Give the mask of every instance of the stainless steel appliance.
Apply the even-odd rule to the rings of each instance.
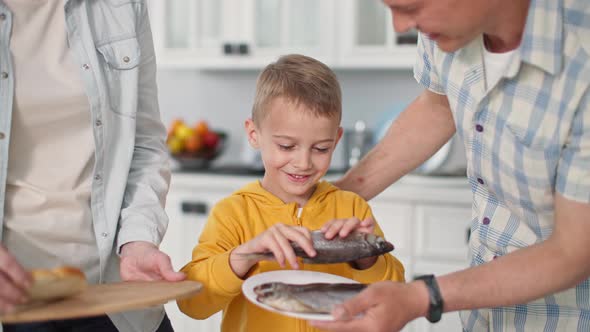
[[[464,176],[466,173],[467,162],[463,142],[456,134],[453,137],[425,162],[414,170],[413,173],[427,175],[435,175]],[[392,123],[405,108],[406,105],[398,104],[391,111],[384,113],[383,119],[381,119],[379,128],[375,132],[375,142],[378,142],[385,134]]]
[[[344,151],[345,168],[349,168],[355,165],[373,146],[374,135],[372,130],[368,129],[366,123],[360,120],[355,122],[353,129],[348,129],[344,131],[343,138],[341,143],[343,147]]]

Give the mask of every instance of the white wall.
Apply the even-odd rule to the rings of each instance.
[[[167,126],[175,118],[182,118],[190,123],[202,119],[206,119],[213,128],[225,130],[230,134],[230,142],[221,162],[237,161],[244,139],[243,122],[250,114],[258,71],[202,71],[185,69],[181,70],[162,69],[158,72],[159,100],[163,120]],[[422,89],[413,78],[411,70],[395,71],[361,70],[344,70],[336,72],[343,90],[343,127],[350,128],[359,119],[366,121],[369,126],[373,127],[377,125],[387,111],[392,109],[395,104],[410,102]]]

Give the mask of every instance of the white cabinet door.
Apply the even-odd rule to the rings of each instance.
[[[416,256],[419,258],[437,260],[441,259],[459,262],[465,262],[468,254],[468,240],[471,217],[471,206],[467,205],[463,206],[439,205],[417,205],[415,213],[416,228],[415,233]]]
[[[150,9],[154,41],[157,54],[158,65],[172,67],[194,67],[205,63],[221,61],[224,53],[224,43],[239,40],[239,34],[242,29],[240,25],[241,21],[234,16],[241,10],[241,3],[237,0],[152,0]]]
[[[281,55],[289,53],[300,53],[312,56],[329,64],[333,57],[334,44],[333,31],[333,0],[316,1],[312,0],[177,0],[155,1],[151,4],[155,44],[158,51],[158,64],[167,67],[191,67],[209,69],[250,68],[261,68],[275,60]]]
[[[378,196],[369,202],[374,216],[377,222],[381,228],[387,240],[394,244],[395,249],[392,253],[396,256],[401,255],[411,256],[413,251],[412,248],[412,226],[413,212],[412,205],[392,201],[388,199],[383,199]]]
[[[166,210],[169,217],[168,230],[159,248],[170,256],[175,270],[179,269],[191,260],[192,250],[197,243],[200,234],[205,224],[211,207],[223,197],[227,196],[230,192],[216,192],[209,189],[178,190],[172,187],[167,199]],[[205,331],[219,331],[221,320],[221,312],[205,320],[195,320],[180,312],[175,301],[165,304],[166,311],[176,332]]]
[[[262,66],[274,60],[280,55],[292,53],[304,54],[315,58],[328,64],[332,63],[332,56],[334,40],[333,35],[333,22],[334,16],[332,15],[333,1],[329,0],[247,0],[251,5],[252,13],[244,18],[251,20],[249,24],[253,33],[249,43],[252,47],[252,55],[262,61]]]
[[[339,40],[337,66],[341,67],[362,68],[412,68],[416,58],[416,50],[417,32],[413,30],[406,33],[396,33],[393,29],[391,14],[381,0],[340,0],[339,5],[339,17],[338,24]]]

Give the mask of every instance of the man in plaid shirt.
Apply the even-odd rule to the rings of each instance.
[[[420,32],[417,62],[414,69],[415,79],[426,88],[395,122],[381,142],[337,183],[342,188],[360,193],[365,199],[370,199],[432,155],[456,132],[465,144],[468,163],[467,175],[473,191],[473,214],[470,244],[471,268],[432,279],[428,282],[419,281],[403,284],[388,282],[374,284],[356,298],[335,310],[334,314],[344,320],[333,322],[314,322],[320,328],[342,331],[388,331],[401,329],[407,322],[423,315],[435,322],[443,312],[460,310],[464,331],[590,331],[590,51],[590,3],[585,0],[385,0],[393,15],[395,31],[403,31],[416,27]]]

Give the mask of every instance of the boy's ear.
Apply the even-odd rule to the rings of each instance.
[[[337,145],[341,138],[342,138],[343,132],[343,128],[340,126],[338,129],[338,131],[335,145]]]
[[[245,129],[248,141],[250,145],[254,148],[259,148],[258,135],[255,124],[251,118],[248,118],[245,122]]]

